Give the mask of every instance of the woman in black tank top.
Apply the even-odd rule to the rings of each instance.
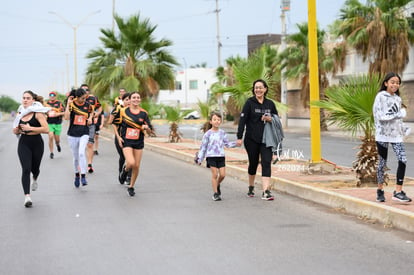
[[[48,133],[49,130],[45,114],[39,111],[39,112],[34,111],[22,116],[17,127],[13,128],[13,134],[20,135],[18,145],[18,154],[22,169],[22,184],[25,197],[24,205],[27,207],[32,207],[32,201],[30,197],[30,174],[32,173],[33,177],[32,188],[33,191],[37,189],[37,181],[40,171],[40,165],[44,150],[44,145],[43,140],[40,134],[43,133]],[[34,105],[33,104],[37,99],[37,95],[30,91],[26,91],[23,95],[22,104],[23,108],[27,108]]]

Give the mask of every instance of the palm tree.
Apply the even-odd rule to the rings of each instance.
[[[327,120],[329,124],[334,124],[344,130],[350,131],[354,137],[359,133],[363,133],[360,138],[362,143],[359,147],[360,151],[357,153],[357,157],[353,165],[358,181],[357,185],[368,183],[376,183],[376,166],[378,158],[377,154],[374,130],[375,132],[372,107],[377,93],[381,85],[381,79],[378,74],[367,76],[369,75],[354,77],[340,83],[340,85],[331,87],[326,90],[326,99],[320,100],[315,102],[311,102],[312,105],[322,108],[328,111]]]
[[[208,131],[210,124],[209,120],[210,116],[210,107],[211,105],[207,102],[208,103],[204,103],[199,100],[197,104],[200,110],[200,114],[203,119],[207,121],[201,126],[200,130],[204,131],[202,132],[204,133]],[[224,120],[224,118],[221,119]]]
[[[280,53],[278,57],[280,60],[280,69],[284,68],[286,69],[285,76],[288,79],[300,79],[301,97],[304,107],[308,107],[310,96],[309,71],[308,40],[308,23],[303,24],[297,24],[299,32],[286,37],[286,41],[289,46],[284,51]],[[326,32],[318,28],[317,33],[319,77],[319,96],[322,100],[324,97],[324,90],[329,86],[328,73],[336,74],[338,70],[342,70],[345,66],[346,49],[344,45],[335,46],[330,49],[325,48],[323,44]],[[321,130],[327,130],[327,126],[325,122],[323,110],[321,108]]]
[[[152,120],[156,115],[160,115],[163,106],[159,104],[155,104],[153,101],[146,99],[144,100],[142,100],[141,104],[140,104],[143,109],[147,111],[148,115],[148,117]],[[150,136],[152,137],[156,137],[156,136],[155,127],[153,132],[152,130]]]
[[[228,106],[228,112],[235,117],[235,124],[237,122],[241,109],[248,98],[252,96],[251,90],[253,82],[258,79],[263,79],[268,83],[269,91],[267,97],[275,101],[278,110],[284,112],[288,108],[276,101],[277,95],[280,91],[280,74],[277,74],[277,71],[272,71],[277,67],[273,65],[276,59],[276,49],[273,49],[266,45],[265,45],[257,51],[253,53],[246,59],[238,57],[239,58],[231,58],[227,60],[229,68],[222,77],[225,79],[226,86],[219,82],[212,85],[211,89],[213,94],[224,93],[230,94],[227,106]]]
[[[347,0],[340,12],[340,21],[336,29],[336,34],[343,37],[347,43],[355,49],[357,53],[361,55],[364,61],[368,60],[369,64],[369,72],[383,74],[392,71],[399,73],[403,72],[409,60],[409,56],[410,44],[414,44],[414,30],[410,28],[409,22],[403,13],[404,7],[413,0],[369,0],[365,5],[356,0]]]
[[[164,106],[163,108],[166,114],[166,120],[171,123],[170,124],[169,142],[177,142],[181,141],[182,135],[180,131],[179,130],[179,124],[184,118],[191,110],[187,110],[186,112],[182,112],[180,106],[175,107],[169,106]]]
[[[137,14],[125,19],[115,15],[115,21],[119,30],[119,35],[114,31],[107,29],[101,29],[102,36],[100,38],[103,46],[88,52],[87,57],[91,61],[87,69],[86,82],[91,86],[98,95],[106,95],[111,87],[124,87],[130,91],[140,91],[143,98],[152,97],[157,95],[160,89],[174,89],[174,78],[173,66],[178,65],[177,61],[169,52],[167,48],[171,46],[172,42],[166,39],[156,40],[154,34],[156,27],[152,25],[148,19],[143,19]]]

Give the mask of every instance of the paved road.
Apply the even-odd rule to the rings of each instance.
[[[34,208],[29,209],[23,208],[23,196],[19,178],[20,170],[16,152],[16,139],[10,133],[10,124],[0,122],[0,161],[1,173],[0,196],[0,274],[276,274],[411,274],[414,267],[412,257],[414,250],[413,236],[393,229],[385,229],[284,194],[276,194],[276,201],[266,202],[257,197],[250,199],[245,196],[246,184],[227,177],[222,188],[223,202],[211,201],[210,174],[208,169],[192,165],[148,151],[144,153],[142,171],[134,199],[128,196],[125,187],[116,182],[116,154],[111,141],[102,140],[100,154],[95,160],[96,173],[88,176],[89,184],[86,188],[75,189],[72,184],[71,156],[63,134],[63,151],[52,161],[45,155],[42,164],[38,190],[33,193]]]

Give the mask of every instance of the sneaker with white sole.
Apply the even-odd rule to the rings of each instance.
[[[384,190],[380,189],[377,189],[377,202],[385,202],[386,199],[385,198],[384,194]]]
[[[254,197],[255,195],[254,190],[254,186],[249,186],[249,189],[247,195],[249,197]]]
[[[262,199],[265,200],[269,200],[267,201],[271,200],[274,200],[274,196],[271,194],[270,190],[265,190],[262,194]]]
[[[30,195],[26,195],[25,197],[24,206],[27,208],[32,207],[32,203],[33,205]]]
[[[221,197],[220,197],[219,193],[214,193],[212,197],[212,200],[215,201],[221,201]]]
[[[401,202],[410,202],[412,201],[411,198],[407,197],[404,191],[401,191],[397,193],[395,190],[392,197],[392,201],[393,200]]]
[[[36,191],[38,187],[38,185],[37,180],[33,179],[31,186],[31,190],[34,191]]]

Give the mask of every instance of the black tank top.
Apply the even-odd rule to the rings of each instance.
[[[29,119],[31,120],[26,121],[20,120],[19,124],[28,124],[33,127],[40,127],[41,125],[39,121],[37,120],[35,116],[36,114],[34,111],[33,114],[31,118]]]

